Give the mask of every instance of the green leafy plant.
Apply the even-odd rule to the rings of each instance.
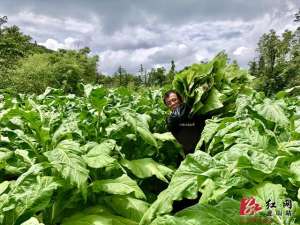
[[[252,78],[246,71],[241,69],[235,64],[227,64],[228,59],[226,54],[224,52],[220,52],[216,57],[209,62],[200,64],[194,64],[176,75],[173,81],[173,86],[181,95],[185,97],[185,101],[192,107],[191,113],[200,114],[204,114],[224,108],[225,106],[229,107],[230,104],[234,104],[236,96],[247,86]]]

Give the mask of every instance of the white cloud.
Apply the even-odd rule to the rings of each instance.
[[[62,48],[64,48],[64,45],[60,43],[54,39],[50,39],[52,38],[48,39],[47,38],[46,42],[42,43],[37,43],[44,46],[45,46],[45,47],[50,49],[55,50]]]
[[[69,37],[65,39],[63,43],[60,43],[60,42],[56,40],[51,38],[47,39],[44,43],[39,43],[39,44],[44,46],[48,48],[53,50],[64,49],[75,49],[78,47],[76,46],[78,42],[75,38]]]
[[[222,3],[218,1],[211,1],[204,4],[197,1],[173,1],[171,5],[156,2],[157,5],[144,1],[138,2],[133,5],[125,0],[114,8],[111,4],[104,1],[83,4],[81,9],[77,4],[65,4],[66,9],[59,7],[57,15],[52,11],[61,4],[39,3],[53,8],[48,10],[38,10],[37,3],[32,8],[22,7],[13,14],[8,15],[10,23],[20,26],[23,32],[30,35],[44,46],[55,50],[59,48],[74,49],[88,46],[92,49],[92,53],[99,54],[101,71],[110,74],[114,73],[120,64],[130,72],[136,73],[140,64],[149,69],[154,66],[161,65],[168,67],[171,60],[175,59],[176,69],[179,70],[190,64],[211,58],[221,50],[226,50],[231,59],[237,59],[240,64],[245,67],[249,60],[253,59],[258,41],[262,34],[274,29],[279,33],[287,29],[294,30],[299,24],[293,23],[293,15],[300,5],[294,0],[282,1],[278,0],[250,1],[230,1]],[[234,9],[242,5],[246,6],[240,11],[233,13]],[[220,4],[225,7],[211,7]],[[78,11],[82,16],[78,17]],[[193,3],[195,7],[190,7]]]
[[[233,55],[239,56],[245,54],[247,54],[250,50],[251,52],[251,49],[243,46],[239,47],[233,52]]]

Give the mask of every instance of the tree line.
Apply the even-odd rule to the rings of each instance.
[[[109,76],[109,75],[98,74],[97,83],[102,84],[109,87],[120,86],[128,86],[132,87],[147,86],[147,87],[152,86],[161,86],[166,84],[170,84],[172,82],[176,72],[175,68],[175,64],[173,60],[171,62],[170,69],[168,70],[163,67],[153,68],[148,72],[141,63],[139,67],[136,74],[130,74],[125,68],[120,65],[115,73]]]
[[[121,64],[117,69],[115,73],[109,75],[105,75],[98,71],[98,67],[99,57],[96,55],[92,56],[88,47],[76,50],[69,50],[61,49],[54,51],[38,44],[28,35],[23,34],[18,26],[14,26],[1,28],[1,26],[8,20],[1,20],[0,31],[0,89],[10,89],[22,93],[42,93],[47,86],[57,88],[61,88],[67,93],[79,93],[81,83],[86,83],[101,84],[108,87],[116,87],[121,86],[137,88],[141,86],[161,86],[171,83],[176,73],[175,63],[172,59],[169,70],[163,67],[147,69],[142,65],[137,66],[137,74],[129,73]],[[271,30],[267,33],[263,34],[258,43],[257,48],[257,56],[249,62],[249,73],[256,78],[254,82],[256,89],[263,91],[269,96],[285,88],[293,87],[300,84],[300,26],[294,31],[287,30],[280,35],[277,34],[275,30]],[[300,22],[300,10],[295,16],[294,22]]]

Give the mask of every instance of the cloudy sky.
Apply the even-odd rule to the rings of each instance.
[[[287,29],[293,30],[300,25],[293,22],[294,15],[300,7],[300,0],[81,0],[0,0],[0,16],[8,15],[9,25],[15,24],[19,26],[24,33],[28,34],[39,43],[51,49],[65,48],[70,49],[81,48],[88,45],[92,50],[92,54],[98,54],[100,58],[99,68],[102,73],[113,74],[121,64],[128,72],[137,73],[139,65],[143,64],[145,68],[164,66],[168,69],[172,58],[175,62],[176,68],[180,69],[189,64],[209,59],[222,50],[226,50],[231,59],[237,59],[241,66],[246,67],[249,60],[255,56],[255,48],[260,36],[271,29],[275,29],[279,33]]]

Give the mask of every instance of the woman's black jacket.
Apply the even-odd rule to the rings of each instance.
[[[191,109],[188,105],[183,103],[174,110],[169,116],[166,120],[168,129],[182,146],[186,154],[189,153],[194,152],[196,146],[200,138],[201,133],[205,125],[205,120],[209,118],[208,116],[198,115],[191,116],[190,113]]]

